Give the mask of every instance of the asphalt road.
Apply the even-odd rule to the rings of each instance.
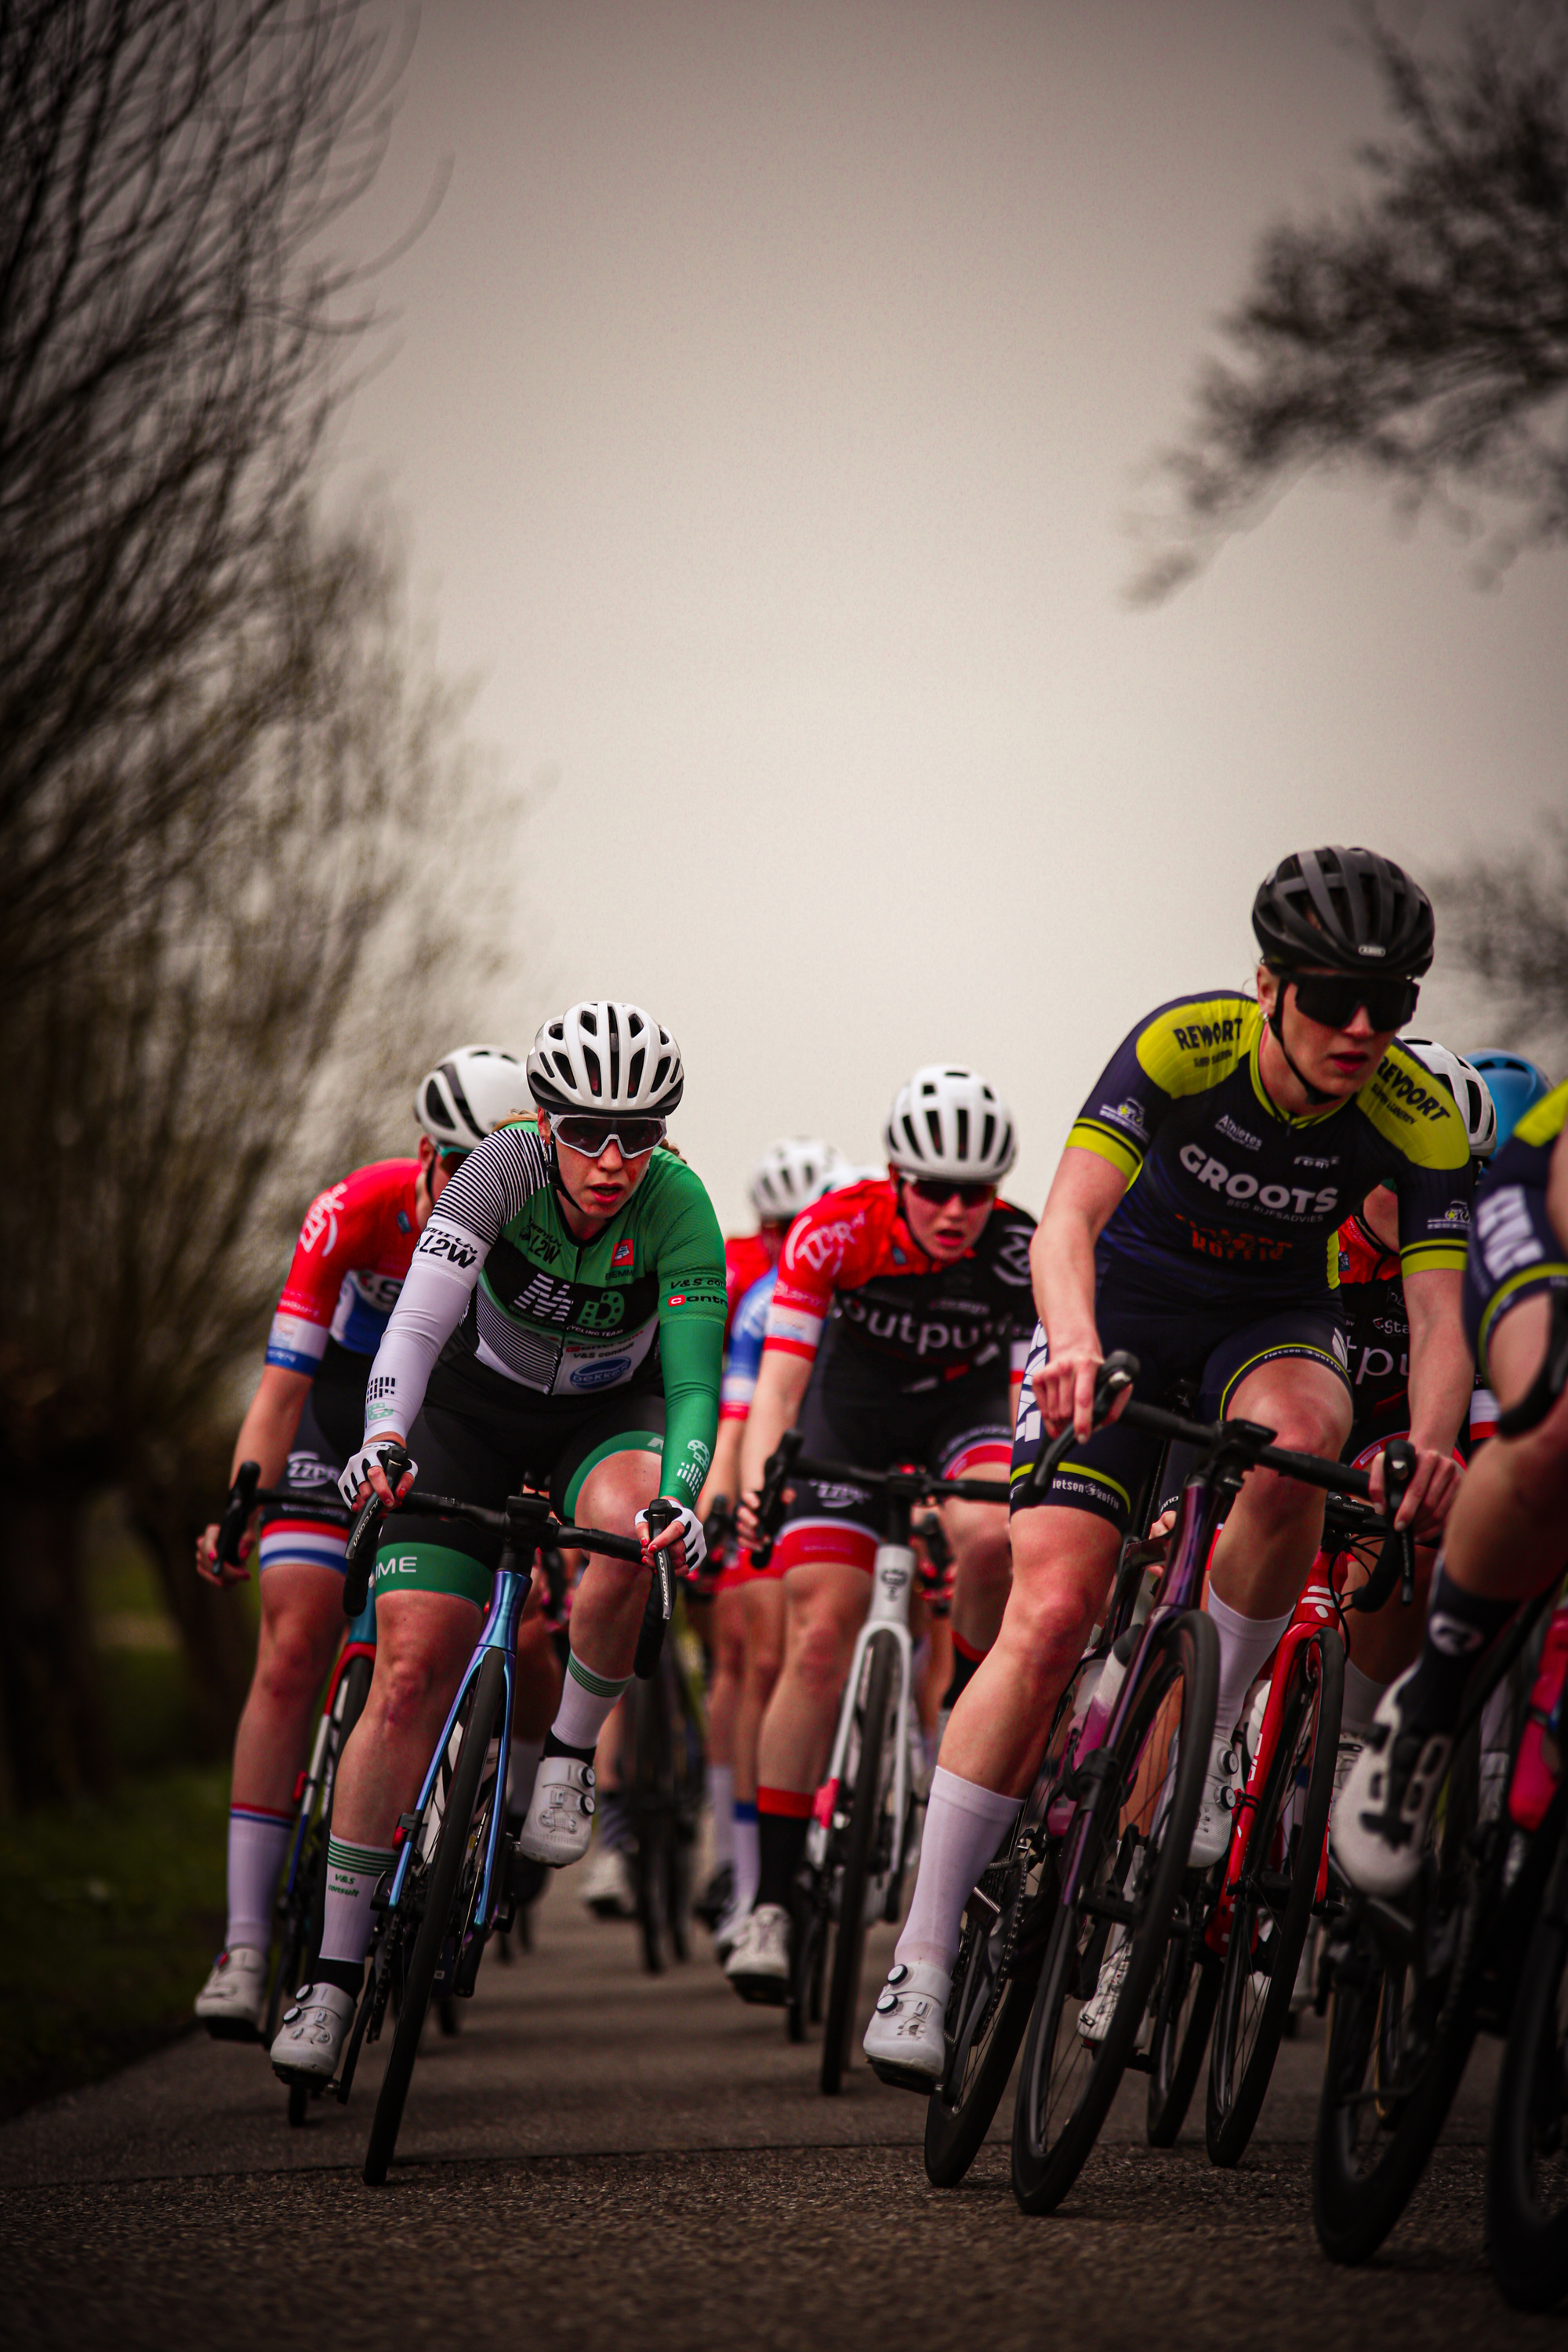
[[[0,2128],[0,2336],[10,2346],[204,2347],[456,2344],[584,2352],[651,2346],[858,2347],[1038,2347],[1061,2336],[1088,2347],[1418,2347],[1563,2341],[1564,2324],[1507,2313],[1485,2273],[1479,2177],[1491,2053],[1478,2058],[1426,2182],[1379,2259],[1360,2272],[1335,2271],[1317,2253],[1307,2205],[1307,2153],[1321,2055],[1321,2028],[1287,2048],[1248,2158],[1228,2176],[1209,2168],[1198,2131],[1168,2154],[1142,2144],[1142,2078],[1130,2084],[1071,2199],[1048,2221],[1022,2218],[1007,2187],[1006,2114],[961,2189],[931,2191],[919,2159],[924,2105],[857,2070],[838,2100],[816,2093],[814,2052],[786,2046],[776,2015],[736,2002],[706,1954],[655,1979],[639,1972],[630,1927],[590,1921],[563,1877],[538,1908],[536,1948],[507,1968],[489,1959],[455,2041],[427,2034],[388,2187],[368,2191],[358,2178],[378,2066],[369,2053],[349,2107],[318,2106],[304,2130],[289,2129],[283,2095],[258,2051],[189,2038],[110,2081]]]

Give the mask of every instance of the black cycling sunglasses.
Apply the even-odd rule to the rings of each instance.
[[[978,1182],[961,1183],[939,1179],[907,1179],[910,1191],[925,1204],[941,1207],[956,1197],[962,1208],[969,1210],[989,1203],[994,1198],[995,1187],[993,1183]]]
[[[614,1140],[624,1158],[631,1159],[647,1155],[663,1139],[666,1132],[666,1120],[654,1117],[599,1116],[588,1114],[562,1114],[552,1121],[552,1130],[559,1143],[574,1151],[596,1160]]]
[[[1294,984],[1299,1009],[1310,1020],[1336,1032],[1349,1029],[1359,1008],[1364,1008],[1373,1032],[1396,1031],[1415,1014],[1419,996],[1418,983],[1407,976],[1395,974],[1374,975],[1296,974],[1282,971],[1279,975],[1282,984]]]

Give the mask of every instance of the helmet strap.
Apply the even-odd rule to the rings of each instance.
[[[1274,1009],[1268,1018],[1268,1024],[1289,1068],[1313,1107],[1321,1107],[1335,1100],[1335,1097],[1316,1087],[1300,1069],[1285,1043],[1282,1020],[1283,1005],[1289,975],[1281,971],[1279,979]]]

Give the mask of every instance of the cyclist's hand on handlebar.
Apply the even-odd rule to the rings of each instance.
[[[643,1543],[645,1564],[651,1566],[654,1552],[668,1549],[676,1575],[695,1575],[708,1554],[702,1523],[692,1509],[668,1497],[664,1497],[675,1514],[661,1533],[650,1539],[647,1511],[638,1512],[633,1521],[634,1531]]]
[[[352,1457],[337,1481],[343,1501],[357,1511],[373,1491],[385,1509],[394,1509],[414,1486],[417,1466],[410,1458],[394,1492],[384,1465],[386,1457],[395,1450],[393,1442],[384,1440],[363,1448]]]
[[[1439,1538],[1464,1476],[1462,1465],[1448,1452],[1429,1448],[1415,1448],[1416,1465],[1394,1523],[1400,1529],[1409,1529],[1416,1542],[1433,1545]],[[1380,1450],[1370,1466],[1371,1498],[1379,1510],[1385,1507],[1384,1455]]]
[[[1098,1338],[1091,1333],[1078,1342],[1068,1342],[1051,1355],[1045,1366],[1033,1375],[1032,1386],[1048,1437],[1055,1438],[1070,1424],[1080,1440],[1092,1433],[1095,1384],[1104,1359]],[[1124,1398],[1119,1396],[1108,1419],[1114,1420],[1122,1408]]]
[[[251,1571],[246,1563],[253,1547],[253,1538],[247,1534],[241,1538],[239,1547],[241,1558],[238,1563],[221,1561],[218,1557],[220,1529],[217,1523],[212,1523],[196,1538],[195,1564],[198,1575],[205,1580],[221,1589],[249,1579]]]

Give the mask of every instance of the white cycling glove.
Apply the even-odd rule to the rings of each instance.
[[[368,1483],[371,1468],[379,1468],[385,1472],[387,1456],[395,1449],[395,1441],[383,1440],[363,1448],[353,1456],[341,1474],[337,1482],[340,1494],[351,1509],[355,1507],[361,1487]],[[417,1465],[410,1457],[405,1465],[408,1470],[416,1474]]]
[[[685,1552],[686,1574],[694,1576],[707,1556],[707,1546],[701,1522],[691,1509],[683,1505],[676,1505],[669,1526],[678,1529]],[[634,1530],[645,1544],[649,1538],[647,1511],[638,1513],[634,1520]]]

